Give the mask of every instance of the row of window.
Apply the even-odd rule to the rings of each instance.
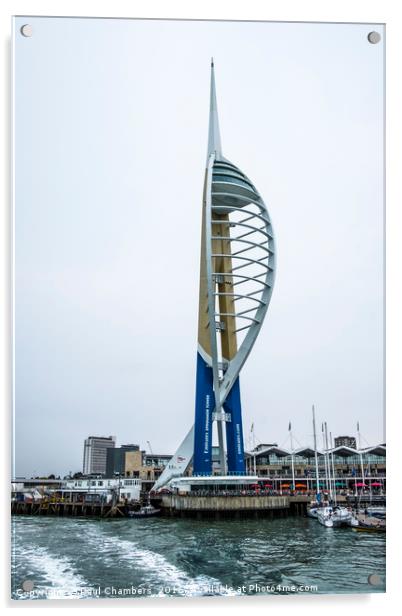
[[[74,481],[74,485],[78,487],[89,485],[92,487],[101,486],[99,487],[108,486],[116,485],[117,480],[109,480],[101,481],[91,480],[90,482],[84,481]],[[120,479],[120,483],[126,486],[139,485],[139,481],[135,479]]]
[[[284,466],[292,463],[292,456],[279,457],[273,455],[269,456],[256,456],[256,465],[277,465]],[[340,465],[360,465],[361,461],[360,456],[356,455],[356,456],[345,457],[334,455],[333,459],[335,464]],[[363,465],[372,464],[386,464],[386,456],[366,455],[368,454],[362,456]],[[295,455],[293,459],[295,464],[305,466],[315,466],[315,458],[306,458]],[[318,459],[319,466],[324,466],[324,459],[321,455]],[[331,462],[332,464],[332,456],[330,456]]]

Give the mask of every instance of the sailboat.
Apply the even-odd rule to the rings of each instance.
[[[335,506],[328,506],[328,507],[317,508],[317,519],[319,523],[326,527],[355,526],[359,525],[357,518],[353,515],[352,511],[345,507]]]

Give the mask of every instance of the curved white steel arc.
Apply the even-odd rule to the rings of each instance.
[[[271,220],[263,199],[249,179],[228,160],[217,160],[214,152],[209,156],[207,172],[206,209],[206,232],[205,236],[207,263],[209,317],[216,406],[216,411],[223,416],[222,407],[257,338],[269,306],[275,279],[276,254],[274,234]],[[215,320],[221,316],[230,316],[236,319],[245,319],[250,322],[246,326],[237,328],[236,332],[248,330],[234,358],[229,361],[222,357],[228,367],[220,378],[217,334]],[[229,228],[248,229],[241,235],[224,238],[233,246],[236,241],[248,245],[242,250],[228,254],[221,252],[214,253],[212,247],[213,240],[223,239],[214,232],[214,226],[221,224],[221,220],[213,215],[219,212],[245,216],[236,220],[229,217]],[[232,170],[240,174],[253,188],[249,197],[235,192],[244,188],[235,182],[226,182],[227,186],[231,188],[232,192],[216,191],[212,188],[214,183],[222,186],[224,182],[220,179],[213,181],[214,163],[218,165],[223,161],[232,166],[228,173]],[[224,275],[231,280],[232,293],[216,293],[216,276],[222,274],[214,271],[213,258],[229,256],[238,264],[231,268],[231,272]],[[254,300],[254,308],[227,313],[221,313],[216,310],[216,298],[220,295],[230,295],[235,301],[241,297],[247,300]],[[233,287],[242,283],[258,283],[257,290],[239,296]],[[264,272],[252,273],[243,277],[235,273],[239,269],[246,268],[245,274],[248,274],[247,267],[263,266]],[[214,197],[222,198],[233,197],[237,200],[237,204],[214,204]],[[253,249],[263,251],[263,256],[258,258],[248,257],[248,251]],[[246,205],[253,205],[258,207],[258,212],[251,211]],[[246,318],[245,313],[255,312]],[[244,207],[238,207],[239,202],[244,203]],[[247,256],[239,256],[245,251]],[[222,423],[218,421],[218,430]],[[220,168],[216,173],[223,173]],[[240,278],[239,282],[231,279]],[[264,241],[260,242],[262,234]]]

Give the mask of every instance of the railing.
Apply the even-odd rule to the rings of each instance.
[[[227,472],[226,472],[225,476],[234,476],[232,477],[241,476],[248,476],[251,474],[247,471],[229,471]],[[198,473],[193,473],[192,476],[195,477],[201,477],[218,478],[222,476],[220,475],[214,475],[213,473],[205,472],[200,472]]]

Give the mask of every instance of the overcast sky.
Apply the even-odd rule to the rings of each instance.
[[[89,435],[116,435],[118,444],[137,443],[158,453],[173,453],[193,422],[197,328],[201,210],[208,128],[210,57],[214,56],[223,153],[251,178],[266,202],[274,225],[278,253],[276,283],[265,323],[241,375],[245,443],[253,421],[257,440],[288,446],[288,424],[291,419],[296,445],[312,445],[311,405],[315,402],[318,426],[325,420],[332,435],[355,435],[359,419],[364,445],[383,442],[383,70],[383,42],[372,46],[366,36],[373,28],[384,35],[382,26],[353,25],[17,18],[15,49],[16,186],[15,191],[15,474],[26,476],[82,470],[83,440]],[[22,23],[33,24],[33,36],[27,39],[18,33]]]

